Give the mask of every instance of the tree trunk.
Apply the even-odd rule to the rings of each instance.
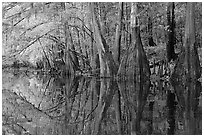
[[[92,14],[92,20],[94,32],[97,48],[99,54],[100,68],[100,74],[102,77],[111,76],[115,75],[117,72],[117,67],[113,59],[112,53],[109,51],[109,47],[106,43],[105,39],[103,38],[102,33],[100,27],[100,23],[98,21],[94,12],[94,3],[91,3],[90,6],[90,11]]]
[[[83,43],[82,45],[80,41],[80,35],[78,30],[77,33],[77,37],[79,49],[79,51],[81,54],[82,56],[84,52],[83,53],[82,47]],[[81,60],[82,61],[81,66],[82,64],[82,68],[85,68],[85,61],[83,57]]]
[[[184,45],[185,51],[179,56],[178,60],[174,69],[174,73],[172,74],[172,78],[173,78],[176,80],[181,80],[185,82],[187,79],[187,81],[196,80],[201,77],[201,68],[197,51],[197,46],[195,38],[195,34],[194,11],[194,3],[187,3],[186,21],[185,30],[185,34]],[[176,77],[177,79],[175,79]]]
[[[156,44],[155,44],[153,39],[153,35],[152,28],[153,30],[152,21],[152,14],[150,13],[152,13],[151,9],[151,5],[149,4],[150,9],[148,13],[148,36],[149,46],[156,46]]]
[[[128,49],[125,54],[121,62],[118,72],[118,76],[119,76],[121,80],[125,80],[126,78],[134,80],[141,80],[142,76],[144,79],[144,77],[149,78],[150,74],[150,70],[146,55],[145,54],[141,40],[140,34],[140,30],[139,21],[137,17],[137,5],[134,3],[132,3],[131,12],[131,27],[132,33],[131,31],[132,37],[131,45]]]
[[[96,46],[93,44],[95,44],[94,41],[93,28],[90,22],[89,25],[91,27],[89,27],[91,31],[91,38],[90,53],[90,62],[92,70],[92,74],[98,74],[97,69],[99,69],[100,68],[99,63],[99,56],[98,55]]]
[[[74,74],[74,70],[73,65],[71,59],[70,50],[69,52],[70,47],[69,49],[68,39],[69,35],[68,37],[68,22],[65,22],[64,26],[65,36],[65,45],[66,49],[65,50],[65,55],[64,53],[65,57],[65,60],[64,58],[65,62],[65,71],[64,69],[65,74],[71,75],[69,74]]]
[[[116,34],[115,43],[113,55],[115,63],[118,65],[120,64],[120,56],[121,44],[121,40],[122,26],[123,11],[123,2],[120,2],[119,5],[119,13],[118,18],[119,18],[116,29]]]
[[[71,57],[71,60],[73,64],[74,71],[79,70],[80,70],[78,58],[75,52],[71,52],[69,53]],[[70,49],[74,51],[75,51],[75,48],[73,39],[71,33],[71,29],[69,28],[68,27],[69,31],[68,29],[69,36],[70,46],[71,48]]]
[[[175,40],[175,21],[174,17],[175,19],[174,11],[175,7],[174,2],[170,2],[168,3],[167,12],[167,23],[168,27],[167,32],[167,38],[168,36],[167,41],[168,39],[166,48],[167,54],[167,58],[169,63],[173,58],[174,61],[177,57],[176,53],[175,55],[174,46],[176,41]]]
[[[65,42],[65,52],[64,56],[65,66],[66,67],[62,68],[64,72],[62,72],[66,75],[75,74],[75,71],[78,70],[79,70],[79,64],[77,55],[73,52],[70,52],[70,49],[74,51],[75,51],[75,48],[71,33],[71,29],[70,31],[68,24],[68,21],[65,21],[64,26]],[[66,5],[64,5],[66,4],[62,5],[64,10],[65,10],[66,13]]]

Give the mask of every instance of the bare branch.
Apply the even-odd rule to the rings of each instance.
[[[47,56],[47,55],[41,43],[40,39],[38,39],[39,42],[41,46],[45,57],[48,62],[50,69],[51,67],[51,65],[48,57]]]
[[[33,44],[39,39],[46,35],[52,31],[56,29],[53,29],[49,31],[42,35],[38,37],[27,45],[27,46],[20,50],[18,54],[20,54],[21,53]]]
[[[21,35],[20,33],[20,37],[26,33],[27,31],[31,31],[37,27],[44,24],[49,23],[47,22],[41,22],[43,23],[36,24],[36,25],[31,27],[31,28],[26,29]]]

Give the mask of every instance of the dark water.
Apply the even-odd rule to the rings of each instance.
[[[3,81],[2,88],[2,130],[3,134],[27,134],[40,135],[45,134],[50,135],[55,134],[59,135],[64,134],[66,135],[71,134],[116,134],[114,135],[123,134],[202,134],[202,107],[201,82],[192,82],[185,85],[184,84],[175,82],[171,83],[165,80],[154,79],[150,81],[136,82],[131,81],[121,82],[114,81],[110,79],[103,79],[83,77],[62,77],[52,76],[34,73],[19,73],[3,72],[2,81]]]

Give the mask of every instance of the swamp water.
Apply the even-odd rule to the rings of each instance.
[[[202,107],[201,82],[194,82],[186,84],[178,83],[175,82],[171,83],[167,80],[160,80],[160,79],[143,82],[142,83],[130,81],[122,82],[114,81],[110,79],[104,79],[85,77],[64,77],[45,75],[38,72],[33,73],[29,72],[25,73],[19,73],[4,71],[2,73],[2,134],[16,134],[20,135],[25,134],[40,135],[44,134],[44,135],[95,134],[112,134],[116,135],[129,134],[144,134],[148,135],[153,134],[202,134]]]

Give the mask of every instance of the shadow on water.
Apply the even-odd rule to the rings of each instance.
[[[133,134],[201,134],[202,124],[201,83],[197,82],[189,83],[185,85],[180,83],[164,81],[145,81],[139,82],[129,81],[121,82],[110,79],[105,79],[82,77],[66,77],[52,76],[40,74],[16,74],[5,72],[3,72],[2,99],[2,134],[25,134],[40,135],[44,134],[49,135],[60,135],[101,134],[105,135],[110,134],[118,135]]]

